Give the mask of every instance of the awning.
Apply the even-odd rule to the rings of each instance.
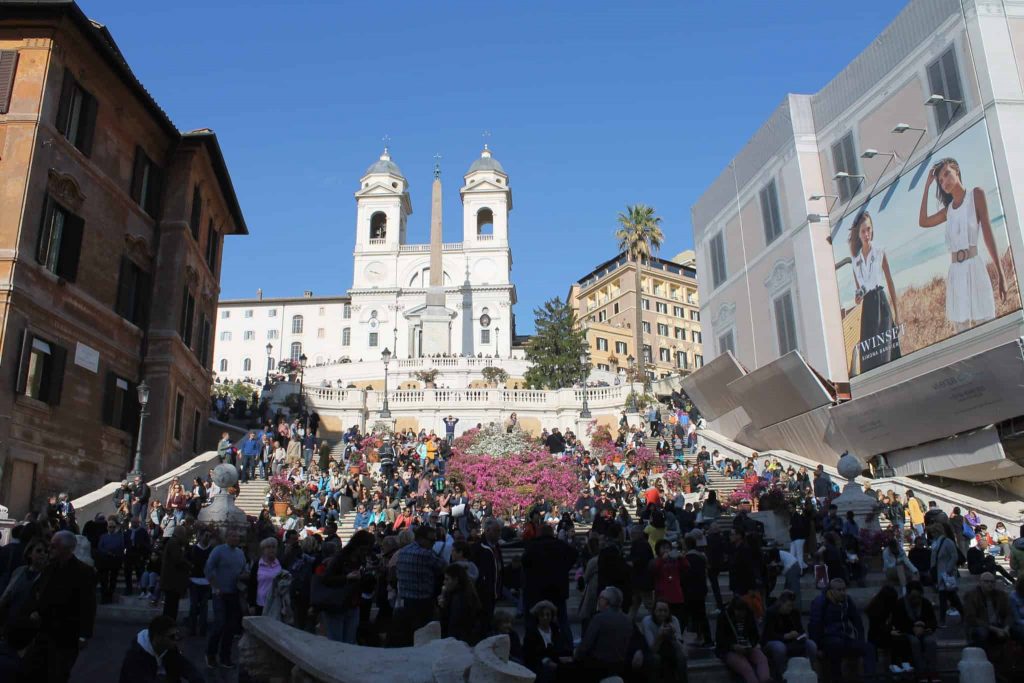
[[[744,409],[754,425],[761,429],[833,403],[833,396],[819,376],[810,367],[796,350],[730,382],[728,388]]]
[[[1024,467],[1006,458],[996,427],[991,426],[913,447],[892,452],[887,455],[888,462],[898,476],[926,475],[941,476],[974,483],[991,481],[1024,475]]]
[[[829,444],[838,450],[846,443],[852,444],[854,452],[862,458],[928,443],[999,422],[1024,413],[1024,366],[1019,339],[868,395],[856,398],[832,408],[829,413],[837,434],[828,434]]]
[[[726,351],[695,372],[682,379],[681,384],[686,393],[708,421],[712,421],[740,406],[738,402],[728,387],[731,382],[745,374],[746,370],[740,365],[731,352]]]

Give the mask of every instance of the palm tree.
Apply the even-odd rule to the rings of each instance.
[[[635,263],[635,290],[636,294],[634,335],[637,360],[637,374],[642,378],[643,386],[647,385],[647,377],[644,370],[642,313],[641,268],[643,262],[648,260],[661,246],[664,238],[660,225],[662,219],[655,215],[655,209],[643,204],[627,205],[625,212],[620,212],[617,219],[619,226],[615,234],[620,252],[625,252],[630,260]]]

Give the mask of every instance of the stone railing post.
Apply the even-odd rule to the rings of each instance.
[[[960,683],[995,683],[994,667],[988,660],[984,649],[975,647],[968,647],[963,650],[962,657],[958,665]]]
[[[783,677],[786,683],[817,683],[818,679],[817,675],[813,669],[808,658],[804,657],[794,657],[789,659],[786,670]]]

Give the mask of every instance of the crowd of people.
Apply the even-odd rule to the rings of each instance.
[[[218,450],[221,461],[238,466],[242,481],[262,476],[291,494],[287,501],[271,500],[249,529],[221,533],[197,523],[198,511],[217,491],[212,475],[185,485],[175,481],[158,501],[143,480],[125,481],[114,496],[114,512],[79,525],[66,495],[52,498],[42,513],[18,525],[13,543],[0,550],[0,673],[12,672],[11,680],[66,680],[79,651],[91,636],[96,604],[137,595],[163,610],[129,647],[120,680],[150,681],[166,662],[185,680],[202,680],[202,671],[178,651],[183,633],[206,638],[206,667],[235,667],[231,646],[244,614],[265,615],[340,642],[386,647],[412,645],[415,630],[436,618],[444,634],[472,644],[491,634],[508,634],[513,657],[545,680],[597,680],[615,674],[629,680],[684,681],[693,650],[710,649],[745,683],[781,680],[788,658],[804,655],[838,679],[845,660],[872,674],[883,650],[893,667],[920,680],[936,680],[936,633],[950,615],[962,622],[966,639],[997,655],[1008,641],[1024,642],[1024,582],[1013,577],[1024,569],[1024,542],[998,525],[991,536],[974,510],[944,512],[908,492],[874,492],[892,529],[880,553],[885,584],[868,603],[858,606],[846,589],[865,580],[869,538],[831,503],[839,490],[821,466],[813,474],[757,455],[736,460],[696,447],[691,436],[694,417],[676,409],[638,426],[621,423],[617,433],[594,431],[587,449],[571,431],[544,430],[537,444],[576,468],[581,493],[574,501],[533,500],[529,505],[497,510],[467,483],[450,476],[458,419],[448,415],[442,435],[425,430],[364,434],[355,426],[345,432],[335,456],[319,438],[317,421],[285,419],[251,432],[236,446],[226,434]],[[772,542],[750,512],[770,503],[789,511],[791,542],[784,548]],[[710,469],[740,480],[737,493],[722,501],[707,486]],[[813,572],[822,591],[813,597],[807,622],[801,617],[801,576]],[[579,590],[580,637],[573,638],[568,598]],[[959,595],[960,566],[979,576],[976,588]],[[351,511],[355,530],[344,546],[339,542],[338,524]],[[482,429],[501,435],[520,431],[514,415],[504,425]],[[994,561],[1002,553],[1010,556],[1010,572]],[[288,502],[284,515],[272,515],[274,502]],[[178,615],[182,598],[188,597],[188,614]]]

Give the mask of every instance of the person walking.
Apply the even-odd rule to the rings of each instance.
[[[188,590],[191,567],[186,556],[187,548],[188,530],[183,526],[176,526],[164,547],[160,574],[161,578],[161,588],[164,598],[163,615],[177,621],[178,611],[180,600]]]
[[[924,520],[926,509],[922,501],[917,497],[912,489],[907,489],[906,494],[906,503],[905,508],[911,527],[912,538],[925,537],[925,522]]]
[[[210,585],[205,576],[205,566],[213,549],[211,530],[203,529],[199,534],[197,542],[189,547],[187,556],[190,566],[189,589],[189,610],[188,619],[190,635],[207,636],[207,615],[210,596]]]
[[[118,577],[125,560],[126,549],[124,534],[120,529],[115,518],[111,517],[107,521],[107,533],[100,537],[95,550],[95,559],[100,583],[102,604],[112,603]]]
[[[431,620],[434,610],[438,580],[445,566],[444,559],[432,551],[434,531],[429,525],[419,525],[414,532],[414,541],[398,552],[396,565],[397,573],[397,593],[401,606],[396,609],[394,623],[400,628],[396,633],[399,642],[391,643],[397,646],[404,646],[411,643],[413,633]],[[491,619],[485,619],[485,623],[489,623]]]
[[[936,524],[927,528],[927,534],[931,541],[931,570],[935,587],[938,592],[939,600],[939,619],[940,627],[945,627],[947,614],[947,606],[956,608],[962,616],[964,609],[958,593],[959,585],[958,555],[955,542],[946,536],[942,524]]]
[[[255,476],[255,468],[256,462],[260,455],[262,445],[256,437],[255,431],[250,431],[247,437],[241,445],[241,451],[242,459],[240,477],[241,483],[246,483]]]
[[[96,575],[93,569],[75,557],[77,539],[71,531],[63,530],[55,533],[50,540],[50,562],[34,585],[34,609],[29,618],[40,626],[34,641],[28,647],[23,657],[27,680],[61,683],[67,682],[81,649],[85,648],[93,634],[96,608],[95,594],[96,586]]]
[[[235,668],[231,658],[232,639],[241,617],[241,606],[238,583],[244,571],[246,562],[243,551],[239,548],[240,534],[236,529],[229,529],[225,535],[225,542],[215,547],[211,553],[204,570],[204,574],[210,585],[214,610],[214,620],[207,643],[206,661],[207,667],[214,668],[219,664],[224,668]]]

